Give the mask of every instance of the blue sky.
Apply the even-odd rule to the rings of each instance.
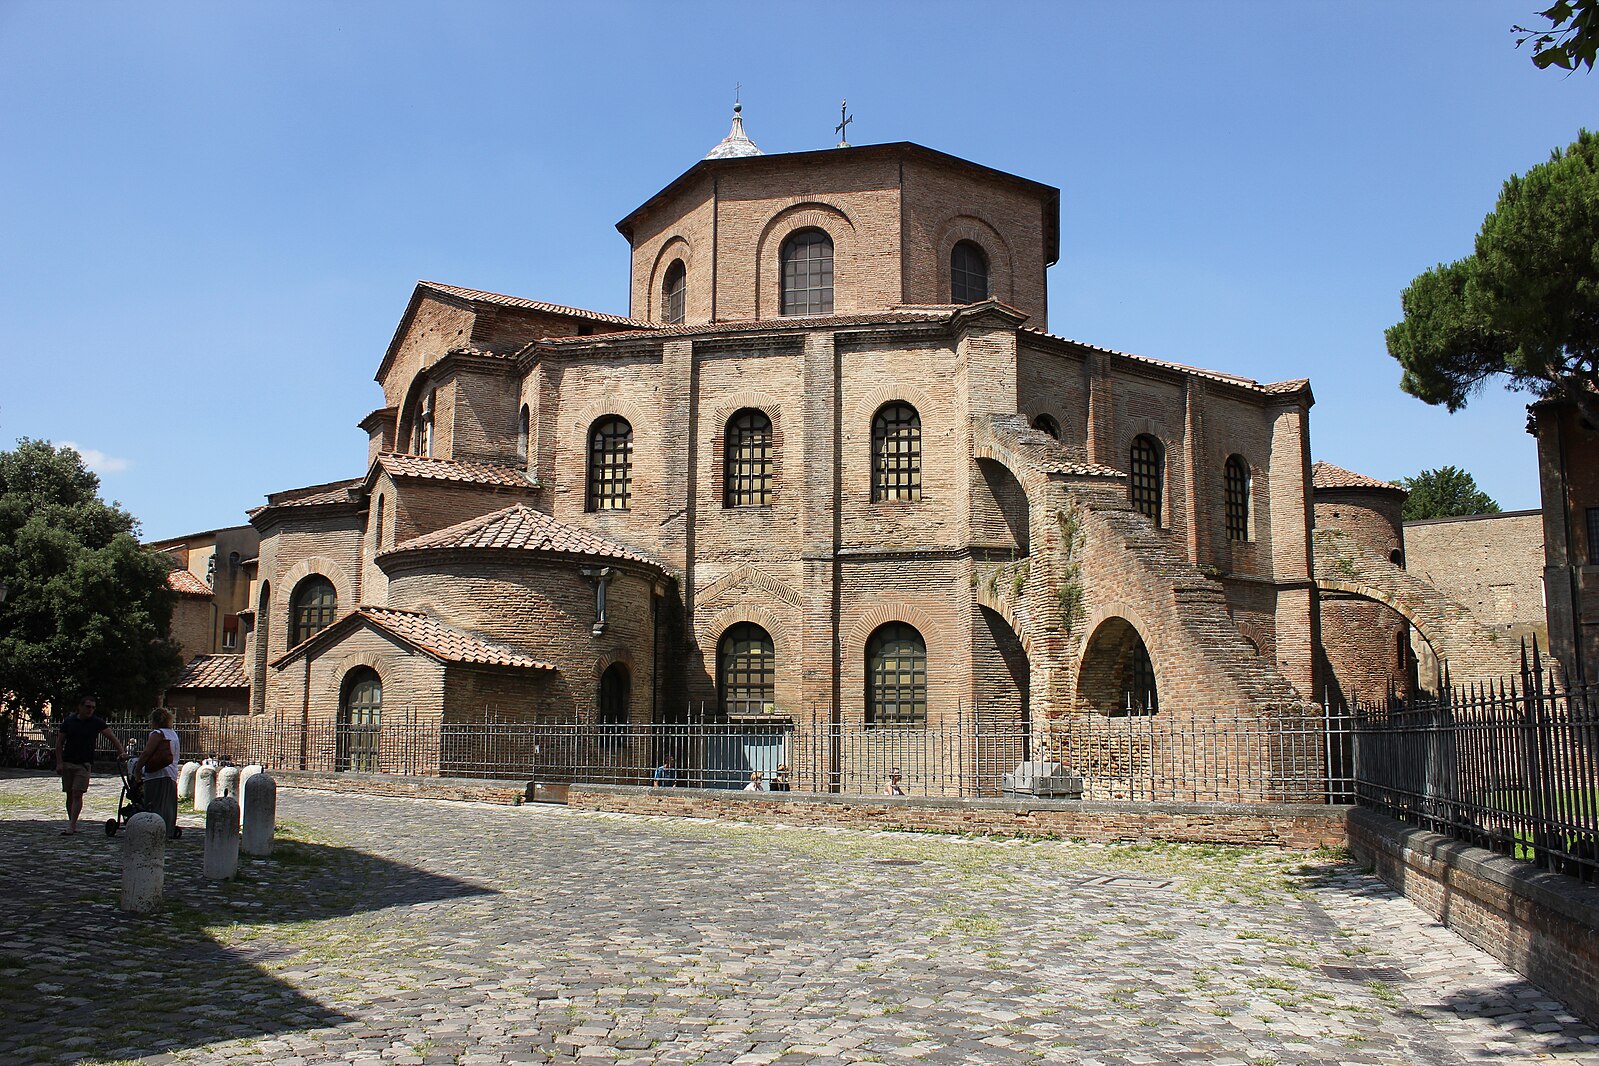
[[[234,523],[266,492],[362,474],[366,443],[355,423],[381,400],[371,376],[419,277],[625,313],[627,247],[612,225],[725,135],[734,82],[742,82],[748,132],[767,153],[831,146],[840,97],[850,98],[855,143],[912,140],[1062,188],[1062,261],[1050,271],[1052,331],[1088,342],[1270,380],[1312,378],[1314,457],[1387,478],[1451,463],[1468,469],[1507,510],[1538,506],[1533,440],[1524,433],[1524,397],[1493,388],[1453,417],[1402,394],[1382,339],[1406,282],[1431,264],[1465,255],[1503,180],[1599,122],[1597,77],[1536,71],[1507,31],[1543,0],[1495,3],[793,4],[605,3],[139,3],[0,0],[0,447],[23,435],[76,443],[100,468],[105,492],[139,515],[150,539]]]

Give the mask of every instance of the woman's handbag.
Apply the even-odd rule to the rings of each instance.
[[[158,771],[164,769],[172,764],[173,758],[171,743],[165,735],[158,733],[159,744],[149,758],[145,760],[144,767],[146,771]]]

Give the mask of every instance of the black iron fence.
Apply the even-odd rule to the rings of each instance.
[[[1521,676],[1498,682],[1446,687],[1439,700],[1405,705],[1394,702],[1356,707],[1353,758],[1357,802],[1406,822],[1587,880],[1599,880],[1599,685],[1564,686],[1544,667],[1535,648],[1529,658],[1524,651]]]

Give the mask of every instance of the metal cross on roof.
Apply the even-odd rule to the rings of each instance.
[[[841,100],[841,122],[835,127],[835,131],[839,134],[840,140],[837,146],[841,148],[850,147],[846,134],[846,128],[854,120],[847,112],[847,100]]]

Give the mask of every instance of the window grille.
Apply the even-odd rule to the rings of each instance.
[[[986,255],[980,247],[971,241],[964,240],[957,243],[952,250],[950,267],[952,302],[956,304],[969,304],[989,299],[989,263]]]
[[[686,298],[686,268],[681,260],[675,260],[667,269],[664,276],[662,296],[662,322],[670,326],[685,322]]]
[[[336,592],[330,580],[320,576],[314,576],[307,579],[296,591],[292,602],[290,647],[296,646],[332,623],[336,607]]]
[[[613,416],[597,421],[590,431],[590,442],[586,510],[591,511],[630,511],[631,462],[633,445],[631,425],[624,418]]]
[[[784,243],[781,255],[782,287],[780,314],[787,315],[832,314],[834,307],[834,244],[825,232],[815,229],[807,229],[795,233]]]
[[[1225,517],[1227,538],[1232,541],[1248,541],[1251,480],[1247,464],[1240,456],[1235,455],[1228,458],[1225,468]]]
[[[925,641],[914,628],[903,623],[888,623],[873,633],[867,648],[867,702],[865,717],[867,726],[895,726],[924,727],[927,719],[927,667]]]
[[[917,501],[921,499],[921,478],[922,440],[920,418],[915,408],[903,403],[894,403],[886,406],[877,413],[873,423],[872,450],[873,464],[872,497],[874,501],[899,500]]]
[[[726,507],[769,506],[772,498],[773,463],[773,434],[771,420],[762,411],[747,409],[736,413],[728,422],[725,435],[724,503]]]
[[[1140,435],[1132,441],[1129,477],[1129,498],[1134,508],[1147,516],[1159,528],[1162,524],[1163,470],[1163,449],[1159,442],[1147,435]]]
[[[718,655],[719,692],[724,715],[744,717],[775,714],[775,648],[771,637],[763,628],[752,623],[739,623],[728,629],[719,642]]]

